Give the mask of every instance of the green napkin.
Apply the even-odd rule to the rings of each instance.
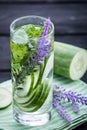
[[[62,119],[53,107],[52,112],[52,117],[50,121],[46,124],[42,126],[38,127],[36,127],[24,126],[18,123],[13,119],[12,112],[12,106],[10,106],[7,108],[3,110],[0,110],[0,129],[3,128],[1,129],[10,130],[69,130],[73,129],[83,123],[87,121],[87,106],[79,104],[80,108],[80,109],[78,113],[74,113],[72,110],[71,104],[66,101],[63,101],[63,103],[65,107],[70,115],[73,121],[72,120],[72,124],[67,123],[66,121]],[[54,84],[56,83],[60,85],[61,87],[65,87],[66,89],[75,91],[82,94],[82,95],[87,96],[87,84],[83,82],[80,80],[76,81],[72,81],[68,79],[62,77],[54,76]],[[7,80],[9,81],[6,81],[0,84],[0,88],[1,86],[7,88],[11,91],[12,87],[11,80]]]

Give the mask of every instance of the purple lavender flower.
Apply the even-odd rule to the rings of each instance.
[[[44,58],[48,55],[50,47],[51,47],[51,44],[45,45],[45,42],[42,48],[39,46],[38,49],[38,60],[44,60]],[[42,45],[41,44],[41,46],[42,46]]]
[[[38,61],[43,61],[44,59],[48,54],[51,47],[51,43],[47,40],[47,36],[46,36],[49,32],[51,22],[50,19],[47,19],[45,23],[44,29],[42,33],[42,36],[41,36],[37,46],[37,51]]]
[[[50,52],[51,44],[48,40],[46,35],[48,34],[50,29],[51,23],[50,19],[46,19],[45,26],[44,24],[44,29],[40,38],[37,45],[37,54],[33,54],[29,60],[28,59],[28,63],[32,63],[33,62],[35,64],[41,65],[42,63],[42,62],[49,53]]]
[[[37,59],[37,55],[36,54],[32,54],[31,59],[32,61],[36,61]]]
[[[53,105],[56,109],[59,114],[65,119],[69,122],[71,122],[71,119],[69,115],[67,117],[67,114],[64,107],[62,106],[61,101],[63,99],[67,99],[69,103],[70,101],[72,104],[72,108],[74,112],[78,112],[79,110],[79,104],[77,103],[80,103],[86,105],[87,105],[87,97],[82,96],[84,95],[79,94],[76,92],[70,91],[72,90],[67,90],[62,87],[60,87],[57,83],[55,86],[54,94]],[[64,115],[65,112],[66,115]]]
[[[72,108],[75,113],[77,113],[79,110],[79,104],[76,102],[72,102]]]
[[[62,87],[59,87],[56,83],[55,87],[56,89],[56,96],[58,91],[59,92],[61,93],[61,99],[66,99],[70,102],[77,102],[82,104],[87,105],[87,97],[82,96],[84,95],[79,94],[76,92],[70,91],[72,90],[67,90]]]
[[[67,121],[68,123],[72,123],[72,119],[71,118],[67,112],[65,108],[61,103],[59,99],[55,94],[54,96],[53,103],[53,107],[55,107],[55,108],[61,117]]]
[[[46,36],[49,32],[50,25],[51,23],[50,18],[46,19],[46,20],[44,29],[42,33],[42,36]]]

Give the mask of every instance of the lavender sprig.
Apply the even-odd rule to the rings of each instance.
[[[44,29],[42,33],[42,36],[46,36],[49,32],[51,22],[49,18],[47,19],[46,20]]]
[[[54,96],[53,104],[53,108],[54,106],[55,108],[61,117],[67,121],[68,123],[72,123],[72,119],[71,118],[67,112],[65,108],[61,103],[59,100],[59,96],[58,98],[55,94]]]
[[[79,110],[79,104],[76,102],[72,102],[72,108],[75,113],[77,113]]]
[[[77,102],[82,104],[87,105],[87,97],[82,96],[84,95],[79,94],[76,92],[70,91],[72,90],[67,90],[63,88],[61,88],[57,85],[55,85],[56,89],[56,91],[60,92],[61,94],[61,99],[67,99],[68,101],[74,103],[72,102]]]
[[[37,53],[36,54],[32,54],[32,55],[28,61],[30,63],[32,63],[40,65],[42,64],[42,62],[48,54],[50,50],[51,46],[51,44],[48,40],[47,38],[47,34],[48,34],[50,29],[51,23],[50,19],[46,19],[44,27],[44,29],[40,38],[37,45]]]
[[[46,19],[46,20],[43,32],[42,31],[42,35],[39,40],[37,47],[37,54],[39,63],[41,63],[48,54],[51,47],[51,43],[47,40],[47,36],[45,36],[49,33],[50,25],[51,27],[51,23],[50,19]]]

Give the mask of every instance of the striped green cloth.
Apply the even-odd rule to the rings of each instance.
[[[12,110],[12,106],[10,106],[7,108],[3,110],[0,110],[0,129],[9,130],[69,130],[73,129],[78,126],[84,122],[86,122],[87,120],[87,106],[83,105],[80,104],[80,111],[78,113],[74,113],[72,110],[71,104],[66,101],[63,101],[63,103],[67,109],[67,110],[71,117],[73,121],[72,124],[69,124],[64,120],[60,117],[54,108],[52,110],[52,117],[50,121],[45,125],[38,127],[36,127],[24,126],[18,123],[14,120],[13,121]],[[62,88],[62,86],[69,90],[72,90],[82,94],[85,96],[87,96],[87,84],[83,82],[80,80],[76,81],[72,81],[68,79],[61,77],[59,77],[55,76],[54,79],[54,83],[56,83],[60,85]],[[5,87],[9,89],[11,91],[12,86],[11,84],[11,80],[8,80],[8,81],[1,83],[0,86]]]

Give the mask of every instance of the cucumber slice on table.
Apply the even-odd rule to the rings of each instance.
[[[12,95],[11,94],[6,88],[0,87],[0,109],[2,109],[10,105],[12,101]]]
[[[69,78],[73,80],[77,80],[81,78],[83,76],[87,69],[87,51],[84,49],[70,45],[64,43],[56,42],[54,44],[54,73],[65,77]]]

